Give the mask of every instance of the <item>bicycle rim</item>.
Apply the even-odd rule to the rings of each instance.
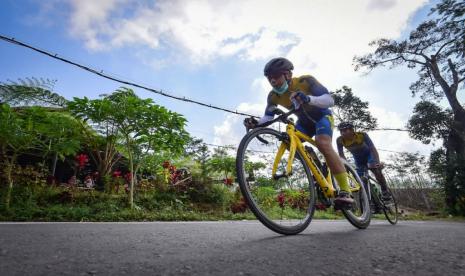
[[[370,204],[365,188],[362,181],[354,169],[345,161],[343,161],[347,172],[349,181],[349,185],[352,190],[352,195],[354,198],[354,203],[351,209],[343,209],[342,211],[347,220],[354,226],[360,229],[366,229],[370,223],[371,217],[371,213]]]
[[[398,212],[397,203],[395,198],[391,190],[388,187],[388,192],[389,192],[391,196],[391,200],[387,201],[381,200],[383,207],[383,211],[387,220],[393,225],[397,223],[398,219]]]
[[[236,166],[238,180],[241,191],[250,209],[258,219],[268,228],[280,234],[289,235],[297,234],[304,230],[310,223],[315,209],[315,186],[309,170],[299,153],[297,151],[293,162],[292,175],[275,180],[272,177],[272,167],[279,147],[285,135],[270,128],[259,128],[250,132],[242,139],[237,153]],[[279,162],[278,174],[285,172],[288,156],[287,150]]]
[[[388,191],[391,196],[391,200],[386,202],[382,199],[382,195],[380,194],[373,194],[374,198],[376,196],[377,203],[380,205],[387,220],[393,225],[397,223],[398,219],[398,211],[397,202],[391,190],[388,187]],[[380,187],[379,183],[377,181],[374,177],[370,176],[369,179],[374,183]]]

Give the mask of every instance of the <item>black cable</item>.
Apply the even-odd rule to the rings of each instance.
[[[182,101],[188,102],[207,107],[239,115],[244,115],[244,116],[260,118],[249,114],[231,110],[225,108],[219,107],[209,104],[204,103],[183,97],[179,97],[171,95],[160,90],[160,91],[144,86],[131,82],[122,80],[111,76],[103,72],[103,70],[99,71],[58,56],[57,54],[53,54],[44,50],[39,49],[30,45],[23,43],[14,39],[15,38],[10,38],[0,35],[0,39],[1,39],[10,43],[18,45],[35,51],[41,53],[50,57],[64,62],[80,68],[87,71],[113,81],[124,84],[143,89],[163,96]]]
[[[206,107],[227,112],[229,113],[251,117],[260,118],[260,117],[245,113],[239,112],[236,109],[235,111],[228,109],[211,105],[183,97],[174,96],[164,92],[162,90],[158,90],[134,83],[134,82],[125,81],[111,76],[107,74],[102,70],[99,71],[58,56],[57,54],[53,54],[47,51],[39,49],[35,47],[22,42],[18,41],[13,38],[9,38],[2,35],[0,35],[0,39],[10,43],[24,47],[48,56],[54,59],[56,59],[80,68],[87,71],[107,79],[120,83],[143,89],[163,96],[182,101],[192,103]],[[394,128],[379,128],[372,130],[391,131],[407,131],[409,130]]]

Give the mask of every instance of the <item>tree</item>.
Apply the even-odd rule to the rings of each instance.
[[[465,186],[465,179],[458,177],[465,174],[465,108],[458,100],[457,92],[464,90],[465,70],[465,5],[464,1],[444,0],[431,10],[430,14],[433,18],[422,23],[412,31],[407,39],[398,41],[386,39],[379,39],[369,44],[376,47],[375,52],[362,56],[354,57],[355,69],[365,68],[370,71],[378,67],[389,65],[391,69],[397,66],[405,65],[409,68],[418,70],[419,79],[409,87],[413,96],[421,94],[422,101],[446,99],[453,115],[449,131],[443,140],[446,154],[447,170],[446,176],[443,181],[444,185],[454,185],[457,189]],[[448,198],[454,198],[454,200],[446,202],[451,213],[457,213],[456,205],[465,195],[465,194],[448,195]],[[461,202],[463,211],[465,214],[465,202]],[[439,126],[431,124],[428,128]],[[413,137],[418,134],[418,132],[413,132]],[[428,107],[422,105],[420,110]],[[448,124],[447,120],[441,124]],[[429,130],[431,134],[436,130]],[[445,189],[452,191],[456,189]]]
[[[192,156],[194,160],[200,164],[201,176],[202,179],[205,179],[208,173],[208,162],[210,158],[210,152],[207,145],[204,143],[202,139],[190,138],[190,139],[185,149],[185,154],[189,156]]]
[[[182,115],[172,112],[161,106],[154,104],[151,99],[141,99],[130,89],[122,88],[109,95],[105,95],[102,99],[90,100],[86,98],[81,99],[75,98],[68,105],[73,114],[85,120],[89,120],[98,126],[106,127],[110,126],[114,129],[113,135],[121,140],[122,147],[118,148],[127,158],[131,176],[130,181],[129,206],[133,209],[134,188],[135,180],[142,161],[146,155],[159,151],[168,151],[172,153],[180,153],[187,140],[188,135],[184,128],[186,120]]]
[[[368,109],[368,102],[364,102],[358,97],[353,94],[352,89],[346,86],[343,86],[342,89],[339,89],[331,93],[333,97],[336,105],[332,108],[334,117],[338,123],[343,122],[350,122],[354,124],[358,130],[366,131],[371,130],[377,127],[377,120],[371,114]]]
[[[229,178],[230,174],[234,174],[235,170],[235,157],[229,156],[227,152],[226,148],[216,148],[214,153],[211,158],[208,162],[208,167],[212,169],[212,171],[219,172],[224,174],[225,179]]]
[[[56,93],[52,92],[56,81],[47,79],[39,79],[32,77],[33,78],[20,79],[16,82],[10,81],[6,83],[0,82],[0,102],[8,103],[11,106],[29,106],[34,105],[38,106],[57,107],[62,108],[66,106],[68,100]]]
[[[13,186],[12,172],[17,160],[17,157],[28,150],[32,147],[36,138],[35,137],[32,131],[34,122],[30,120],[27,116],[19,116],[8,104],[0,104],[0,150],[3,170],[7,183],[7,193],[5,197],[5,208],[9,210],[11,198],[11,194]]]
[[[9,81],[5,83],[0,83],[0,102],[7,103],[8,105],[17,109],[24,109],[30,106],[35,106],[46,107],[41,114],[37,113],[35,119],[40,123],[42,138],[36,141],[41,143],[40,152],[44,165],[50,155],[54,155],[52,165],[51,174],[54,175],[57,158],[64,159],[65,155],[70,155],[75,153],[82,139],[78,121],[64,111],[68,101],[63,97],[56,93],[52,92],[56,81],[47,79],[40,79],[33,77],[32,78],[20,79],[17,82]]]
[[[412,153],[404,152],[395,155],[391,158],[392,162],[391,164],[387,164],[387,168],[393,169],[397,174],[401,176],[412,175],[418,175],[424,172],[425,168],[426,161],[424,156],[419,153]]]
[[[266,168],[266,164],[262,162],[255,162],[247,160],[245,160],[245,169],[248,175],[248,178],[251,180],[255,180],[255,172],[261,169],[262,169]]]
[[[47,108],[41,107],[34,107],[12,108],[7,104],[2,104],[0,115],[0,152],[3,163],[3,172],[7,178],[8,188],[6,199],[6,207],[9,208],[11,193],[13,186],[12,171],[16,165],[17,158],[22,154],[39,154],[45,162],[48,156],[56,154],[62,158],[67,155],[72,155],[79,149],[80,145],[79,133],[76,130],[76,121],[68,115],[55,112],[50,112]]]
[[[447,139],[450,130],[452,126],[453,116],[452,112],[448,109],[444,109],[432,102],[428,101],[421,101],[414,106],[413,115],[409,119],[407,126],[411,137],[420,141],[426,144],[430,143],[434,140],[443,140]]]

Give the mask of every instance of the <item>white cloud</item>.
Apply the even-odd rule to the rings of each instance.
[[[371,10],[377,10],[375,9],[384,10],[389,9],[396,5],[397,1],[395,0],[371,0],[370,2],[369,0],[368,9]]]
[[[393,153],[388,151],[410,152],[419,152],[427,156],[433,147],[434,146],[424,144],[409,137],[408,132],[404,131],[371,131],[369,134],[379,151],[381,158],[386,160],[389,155]],[[388,128],[392,128],[405,129],[405,126],[408,119],[407,117],[395,112],[389,111],[381,107],[373,106],[369,108],[373,116],[377,118],[379,125]]]
[[[242,122],[243,118],[235,115],[230,114],[225,116],[225,120],[220,124],[214,127],[214,134],[215,136],[213,142],[214,144],[223,145],[238,145],[242,137],[245,133],[245,128]],[[241,103],[238,107],[236,111],[249,114],[262,114],[265,107],[265,103],[259,104]]]
[[[174,57],[185,62],[186,58],[195,64],[209,63],[219,57],[235,57],[249,61],[264,60],[277,55],[286,56],[294,62],[296,75],[312,73],[331,90],[343,86],[353,84],[358,75],[353,72],[352,61],[353,57],[370,51],[367,43],[379,37],[398,38],[408,25],[409,19],[427,0],[398,1],[394,0],[353,0],[349,1],[305,0],[297,0],[287,3],[275,0],[234,0],[227,1],[205,0],[161,0],[146,5],[134,0],[108,0],[102,1],[72,0],[73,12],[70,18],[71,33],[84,41],[87,47],[94,50],[101,50],[134,45],[146,46],[153,51],[161,51],[168,52],[167,57],[170,61]],[[406,133],[392,132],[377,132],[372,134],[380,148],[384,147],[393,150],[416,150],[427,151],[427,147],[413,141]],[[238,116],[225,116],[225,121],[216,126],[214,143],[221,144],[237,143],[244,133],[241,122],[243,118]],[[252,114],[262,114],[267,94],[270,88],[265,78],[261,77],[255,80],[250,89],[256,93],[236,108]],[[379,119],[380,127],[404,127],[407,118],[403,115],[372,106],[372,112]],[[166,61],[158,61],[152,66],[158,68],[165,66]],[[364,91],[376,91],[375,83]]]
[[[183,0],[169,1],[158,1],[153,4],[142,4],[134,0],[106,0],[102,1],[80,0],[72,0],[73,12],[70,19],[72,33],[84,40],[89,49],[99,50],[136,44],[156,48],[167,47],[176,52],[183,52],[195,63],[206,63],[218,56],[238,55],[242,58],[250,60],[263,59],[276,55],[286,54],[296,62],[296,67],[303,71],[315,68],[320,74],[329,79],[335,71],[351,70],[351,60],[354,54],[367,50],[367,43],[381,34],[385,37],[397,37],[405,26],[410,15],[427,0],[402,1],[402,4],[392,0],[375,1],[369,0],[335,1],[330,2],[322,0],[309,1],[303,0],[285,4],[281,1],[249,0],[227,1],[204,0],[194,1]]]
[[[85,41],[85,45],[90,49],[95,50],[103,49],[105,45],[103,37],[111,36],[113,33],[111,22],[109,22],[109,16],[111,12],[124,5],[125,0],[103,0],[99,1],[87,0],[71,0],[72,14],[70,18],[71,32],[75,36],[80,37]]]

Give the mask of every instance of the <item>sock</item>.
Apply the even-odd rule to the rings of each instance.
[[[337,182],[338,183],[341,190],[342,191],[348,192],[350,195],[350,189],[348,181],[348,177],[347,172],[341,172],[343,173],[334,174],[334,176]]]

